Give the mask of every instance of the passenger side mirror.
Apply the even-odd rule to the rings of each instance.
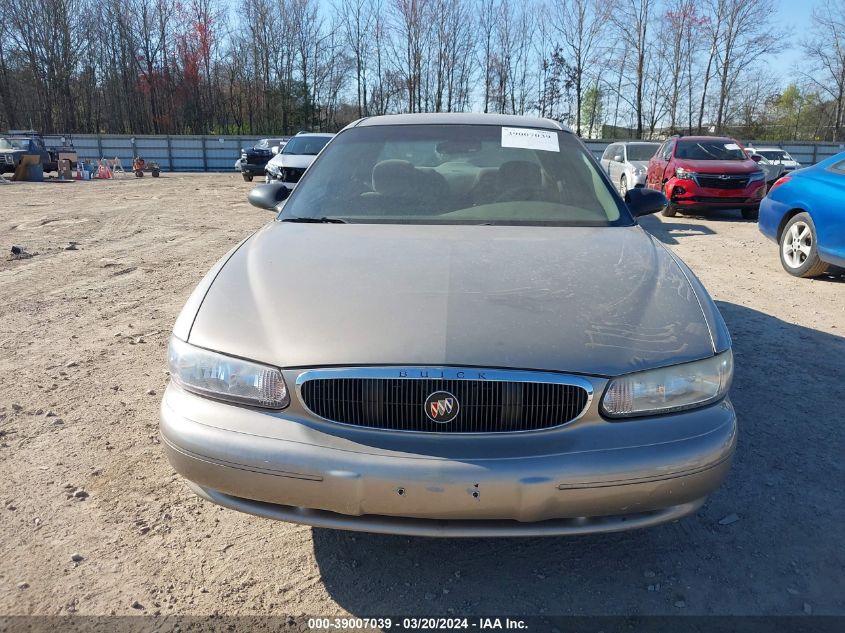
[[[761,161],[762,157],[761,155],[756,154],[752,154],[750,158],[755,162],[759,163]]]
[[[623,158],[622,154],[616,154],[613,158],[614,162],[623,162]]]
[[[656,190],[640,187],[627,190],[624,199],[630,212],[636,217],[652,214],[662,210],[669,203],[664,194]]]
[[[248,199],[249,203],[256,207],[273,211],[277,211],[277,205],[287,199],[291,191],[282,183],[272,183],[270,184],[258,185],[251,190],[248,195]]]

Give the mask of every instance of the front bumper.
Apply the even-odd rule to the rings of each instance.
[[[628,175],[630,184],[630,187],[646,187],[647,173],[645,172],[640,172],[639,174],[631,173]]]
[[[566,534],[615,531],[658,524],[693,512],[727,475],[736,443],[736,418],[728,399],[698,411],[613,423],[595,418],[596,401],[586,417],[564,427],[531,433],[452,437],[342,428],[334,424],[302,419],[295,410],[270,413],[203,399],[170,385],[161,404],[161,439],[171,464],[201,496],[223,506],[269,518],[332,528],[426,536],[501,536]]]
[[[266,163],[261,164],[249,163],[242,161],[240,167],[241,172],[254,176],[260,176],[264,174],[265,170]]]
[[[718,189],[702,187],[692,180],[681,179],[673,177],[665,184],[665,194],[673,206],[684,209],[714,209],[723,208],[727,209],[746,208],[755,209],[759,207],[760,203],[766,192],[766,181],[755,181],[742,189]]]

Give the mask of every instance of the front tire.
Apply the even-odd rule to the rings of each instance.
[[[821,260],[818,255],[815,227],[808,213],[799,213],[789,220],[781,235],[779,243],[780,258],[783,268],[790,274],[797,277],[808,278],[819,276],[828,270],[829,264]]]
[[[250,174],[243,172],[242,174],[244,181],[248,182],[252,182],[253,181],[253,177],[252,174]]]

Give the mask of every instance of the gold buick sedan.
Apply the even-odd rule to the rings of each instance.
[[[197,494],[217,504],[259,516],[329,528],[444,537],[558,535],[615,531],[654,525],[693,513],[728,474],[736,442],[736,418],[728,396],[733,370],[730,335],[716,307],[692,271],[637,223],[636,217],[660,210],[668,203],[660,192],[635,187],[621,197],[584,145],[565,127],[550,120],[502,115],[434,114],[373,117],[353,122],[327,144],[292,192],[281,184],[257,186],[250,194],[252,204],[275,211],[277,217],[222,258],[191,295],[174,327],[169,352],[171,382],[161,404],[161,438],[170,461]]]

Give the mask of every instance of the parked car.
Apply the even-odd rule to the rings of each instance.
[[[643,187],[646,182],[648,163],[660,145],[659,143],[643,142],[621,142],[609,145],[603,154],[600,162],[621,195],[624,196],[628,189],[634,187]]]
[[[783,175],[787,172],[781,163],[774,162],[757,153],[746,147],[745,151],[749,158],[755,161],[760,169],[764,170],[767,190]]]
[[[717,208],[739,208],[744,219],[756,219],[760,202],[766,191],[765,172],[747,155],[739,142],[729,137],[690,136],[686,137],[672,137],[664,142],[649,163],[648,169],[647,186],[662,191],[670,201],[663,211],[663,215],[671,217],[676,215],[679,210],[690,211],[704,211]]]
[[[797,161],[786,151],[777,147],[764,147],[756,148],[749,146],[746,149],[761,156],[767,160],[772,164],[778,164],[783,166],[784,171],[789,172],[801,168],[801,164]]]
[[[800,277],[814,277],[826,273],[832,266],[845,267],[845,164],[845,151],[817,164],[785,175],[775,183],[761,204],[758,226],[762,233],[779,244],[780,259],[784,268],[789,274]]]
[[[41,134],[31,130],[13,130],[4,135],[0,136],[0,173],[14,172],[24,155],[38,155],[43,169],[45,173],[57,171],[58,167],[58,156],[60,152],[75,155],[75,150],[72,144],[65,138],[56,141],[53,146],[48,146]],[[75,167],[75,158],[72,162],[72,167]]]
[[[555,121],[520,116],[440,113],[372,117],[352,123],[331,140],[292,192],[281,182],[252,189],[249,201],[279,216],[221,259],[190,296],[174,327],[169,350],[171,380],[161,404],[161,440],[171,464],[200,496],[226,507],[270,518],[331,528],[433,536],[513,536],[608,532],[652,525],[693,513],[729,471],[738,432],[728,393],[732,373],[731,341],[722,316],[697,278],[676,256],[637,224],[636,216],[658,211],[667,201],[661,193],[641,188],[628,190],[624,202],[579,138]]]
[[[333,134],[300,132],[291,139],[282,151],[267,163],[265,170],[265,182],[283,182],[287,188],[293,188],[300,179],[320,151],[333,136]]]
[[[287,139],[278,137],[261,139],[252,147],[242,149],[239,163],[236,163],[236,167],[242,174],[245,181],[251,182],[255,176],[260,176],[264,174],[266,163],[274,156],[273,149],[277,147],[276,152],[281,150],[277,148],[283,148]]]

